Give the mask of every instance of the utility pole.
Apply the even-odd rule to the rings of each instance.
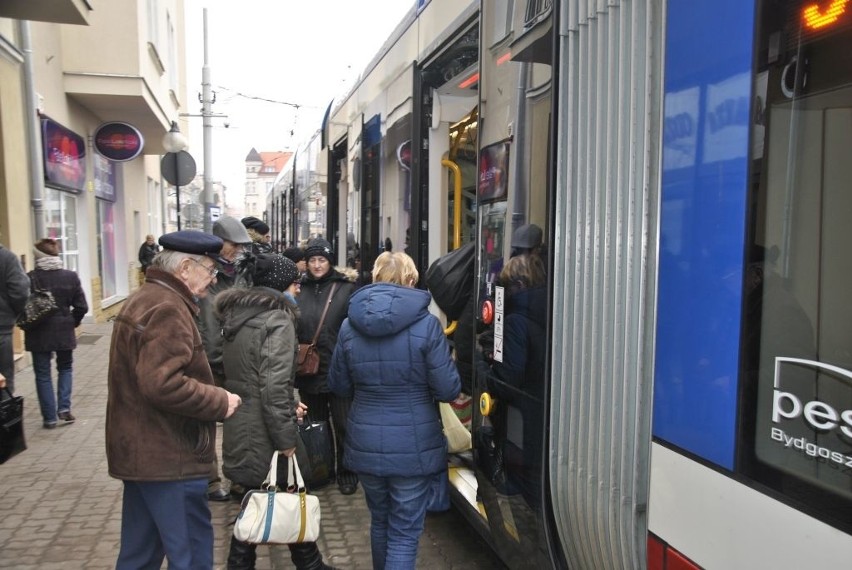
[[[212,171],[212,113],[211,106],[216,100],[212,93],[210,71],[208,56],[208,43],[207,8],[203,8],[204,44],[204,62],[202,70],[202,106],[203,128],[203,159],[204,163],[203,178],[204,228],[205,233],[212,233],[212,221],[211,208],[213,204]]]

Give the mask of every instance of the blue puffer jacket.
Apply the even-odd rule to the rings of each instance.
[[[339,395],[354,397],[348,420],[343,464],[352,471],[380,476],[406,476],[429,475],[447,468],[447,447],[435,401],[452,401],[459,395],[461,384],[439,321],[427,311],[431,296],[426,291],[385,283],[377,283],[360,289],[350,299],[348,317],[341,327],[328,375],[329,388]]]

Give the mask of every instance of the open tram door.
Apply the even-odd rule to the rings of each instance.
[[[549,243],[553,239],[551,174],[553,167],[551,151],[553,91],[552,54],[553,15],[552,2],[530,2],[509,12],[489,3],[482,3],[481,74],[478,168],[476,195],[477,233],[475,292],[476,335],[471,358],[474,370],[473,458],[479,504],[498,555],[512,568],[555,567],[551,535],[549,481],[547,475],[549,411],[549,368],[552,324],[550,320],[551,291]]]

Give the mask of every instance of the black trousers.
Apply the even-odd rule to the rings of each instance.
[[[328,567],[323,563],[322,556],[315,542],[288,545],[291,555],[291,561],[298,570],[321,570]],[[228,570],[254,570],[256,562],[256,553],[257,545],[241,542],[232,535],[227,563]]]
[[[356,475],[343,467],[343,453],[348,415],[352,400],[348,398],[341,397],[331,393],[323,393],[313,394],[300,390],[300,399],[308,406],[308,414],[313,421],[330,421],[334,436],[337,478],[338,482],[349,482],[354,484],[357,480]]]
[[[14,394],[15,390],[15,384],[14,380],[15,372],[14,356],[13,337],[11,329],[9,332],[0,332],[0,371],[6,379],[9,391]]]

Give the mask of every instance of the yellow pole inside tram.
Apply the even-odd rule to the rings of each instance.
[[[440,163],[454,173],[454,226],[453,249],[458,249],[461,245],[461,230],[462,208],[462,187],[461,170],[457,163],[444,158]],[[458,325],[457,321],[454,321],[443,331],[447,337],[455,331]]]

